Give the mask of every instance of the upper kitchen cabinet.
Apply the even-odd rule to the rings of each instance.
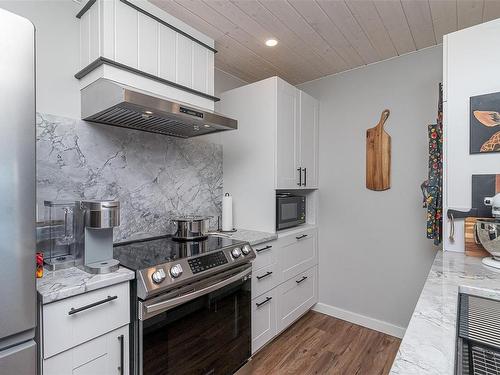
[[[277,85],[276,152],[276,189],[313,189],[318,187],[318,101],[311,96],[278,78]]]
[[[89,0],[77,15],[80,21],[80,71],[74,76],[80,80],[82,89],[100,78],[106,78],[159,95],[211,110],[214,109],[214,70],[214,41],[181,21],[171,16],[147,1],[133,0]]]
[[[224,190],[233,196],[234,221],[237,226],[258,230],[275,232],[276,228],[275,210],[276,206],[276,190],[303,190],[316,189],[318,185],[318,101],[278,77],[273,77],[225,92],[221,96],[220,110],[228,116],[238,120],[238,131],[221,134],[224,151]],[[308,215],[308,223],[314,223],[314,215]]]

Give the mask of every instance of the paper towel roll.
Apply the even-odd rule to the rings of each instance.
[[[222,230],[225,231],[232,231],[233,229],[233,225],[232,204],[232,195],[231,197],[229,193],[227,193],[223,196],[222,205]]]

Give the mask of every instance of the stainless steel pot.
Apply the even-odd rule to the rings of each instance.
[[[475,227],[477,238],[483,246],[495,259],[500,260],[500,222],[492,220],[477,220]]]
[[[206,238],[210,235],[215,235],[223,237],[229,237],[229,236],[216,232],[209,232],[209,222],[212,217],[202,216],[183,216],[171,220],[177,224],[177,230],[174,235],[172,239],[183,241],[190,241],[201,240]]]

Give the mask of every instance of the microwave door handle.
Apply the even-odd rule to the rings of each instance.
[[[251,267],[239,273],[221,281],[199,290],[194,291],[181,296],[164,301],[148,304],[147,302],[142,304],[143,308],[139,312],[141,320],[149,318],[149,317],[160,313],[192,300],[209,293],[221,288],[250,275],[252,270]]]

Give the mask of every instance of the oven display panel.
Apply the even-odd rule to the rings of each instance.
[[[188,259],[188,263],[193,274],[195,274],[212,268],[221,265],[228,263],[225,255],[223,251],[219,251],[214,253],[213,253],[200,257],[192,259]]]

